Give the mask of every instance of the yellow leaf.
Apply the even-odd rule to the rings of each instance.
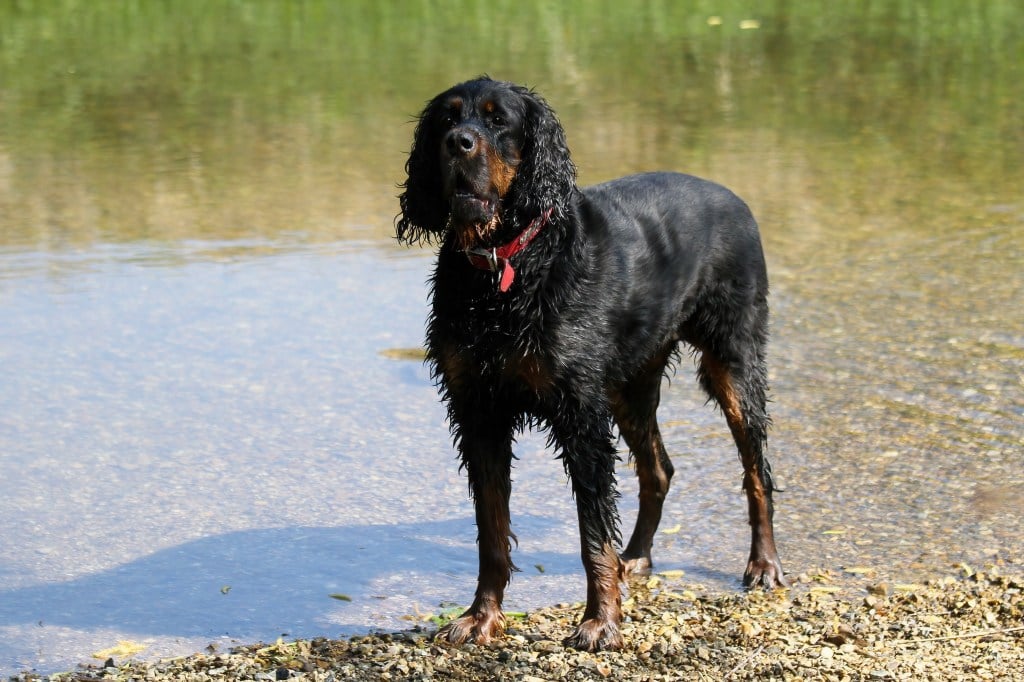
[[[664,534],[674,534],[679,533],[681,529],[681,525],[677,524],[677,525],[671,528],[667,528],[660,531]]]
[[[740,21],[739,26],[740,30],[750,30],[759,29],[761,25],[761,21],[754,19],[748,19]]]
[[[822,534],[827,535],[842,535],[846,533],[846,529],[831,529],[822,532]]]
[[[848,567],[843,569],[845,572],[853,574],[858,575],[870,574],[875,572],[873,568],[867,567]]]
[[[424,360],[425,356],[425,350],[421,348],[389,348],[379,350],[378,354],[386,358],[393,360],[415,361],[420,362]]]
[[[674,569],[669,570],[661,571],[657,574],[663,577],[671,579],[674,578],[682,578],[686,573],[682,570]]]
[[[103,660],[116,657],[129,657],[146,649],[146,645],[141,644],[127,640],[121,640],[113,647],[93,653],[91,657]]]

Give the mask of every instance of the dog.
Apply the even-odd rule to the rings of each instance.
[[[757,223],[745,203],[724,187],[692,176],[665,172],[634,175],[579,189],[563,128],[545,99],[526,87],[483,77],[458,84],[433,98],[418,117],[395,225],[399,243],[438,245],[426,337],[426,357],[446,408],[452,437],[468,479],[478,530],[479,576],[473,605],[435,635],[444,642],[485,644],[504,631],[501,603],[513,570],[509,503],[514,434],[527,427],[545,429],[567,472],[577,509],[587,596],[583,619],[564,644],[585,651],[622,648],[620,584],[627,574],[649,572],[653,540],[673,472],[656,420],[662,377],[673,370],[683,343],[694,353],[700,385],[723,412],[740,455],[753,538],[743,583],[771,588],[787,585],[773,536],[772,471],[765,454],[770,419],[766,410],[767,274]],[[621,554],[615,471],[617,457],[613,423],[629,448],[639,480],[639,514],[631,537]]]

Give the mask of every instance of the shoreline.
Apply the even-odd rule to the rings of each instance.
[[[51,675],[23,673],[8,678],[13,682],[86,682],[133,680],[330,680],[515,680],[526,682],[549,680],[805,679],[868,680],[1024,679],[1024,576],[1002,576],[994,569],[907,585],[865,584],[867,595],[857,598],[830,584],[827,575],[799,576],[793,589],[767,592],[697,594],[681,582],[654,577],[631,585],[631,596],[623,603],[625,648],[618,652],[583,653],[561,646],[582,611],[582,605],[548,607],[509,619],[505,637],[487,646],[468,645],[457,647],[431,641],[437,625],[420,625],[405,631],[337,639],[323,638],[241,646],[224,653],[206,653],[162,661],[109,660],[104,664]]]

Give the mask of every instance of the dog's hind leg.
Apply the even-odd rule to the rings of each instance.
[[[511,541],[515,539],[510,527],[509,501],[511,488],[512,432],[511,426],[501,428],[493,427],[476,433],[461,432],[458,439],[461,456],[468,476],[473,499],[478,530],[479,570],[477,588],[474,601],[467,611],[441,629],[435,637],[458,644],[468,641],[484,645],[504,631],[505,620],[501,608],[504,591],[515,568],[511,560]]]
[[[626,573],[648,573],[652,566],[651,554],[653,539],[661,519],[664,501],[675,469],[664,447],[657,421],[656,412],[660,399],[660,387],[669,352],[665,352],[643,372],[612,393],[612,404],[616,422],[633,458],[639,483],[639,511],[631,538],[621,556]]]
[[[718,403],[724,414],[739,452],[744,471],[743,486],[748,502],[749,521],[752,528],[752,538],[749,559],[744,575],[744,584],[751,587],[759,585],[770,588],[787,586],[774,540],[772,495],[774,488],[770,465],[764,453],[770,419],[766,410],[766,372],[763,349],[763,333],[744,336],[736,335],[734,339],[745,339],[742,352],[727,352],[728,344],[717,348],[717,353],[706,347],[702,349],[698,373],[702,386]],[[767,308],[758,311],[766,318]],[[756,326],[763,330],[765,323]]]

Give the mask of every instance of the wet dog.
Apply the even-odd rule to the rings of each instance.
[[[427,356],[447,410],[453,439],[468,477],[478,526],[479,574],[475,599],[467,611],[437,634],[453,643],[488,641],[503,630],[502,599],[512,571],[509,504],[512,445],[516,431],[532,426],[546,429],[570,479],[577,508],[587,592],[586,612],[566,644],[586,651],[622,647],[620,583],[626,573],[650,570],[652,545],[673,471],[656,420],[662,378],[679,357],[681,342],[695,353],[700,384],[723,412],[740,454],[753,538],[743,582],[772,588],[786,584],[773,536],[772,475],[765,453],[767,434],[765,345],[768,337],[767,275],[757,224],[747,206],[727,188],[678,172],[641,174],[579,189],[562,126],[546,102],[531,89],[482,77],[455,86],[432,99],[421,114],[408,160],[396,228],[399,241],[439,244],[427,333]],[[640,506],[634,531],[621,556],[615,473],[616,453],[613,423],[627,444],[639,478]]]

